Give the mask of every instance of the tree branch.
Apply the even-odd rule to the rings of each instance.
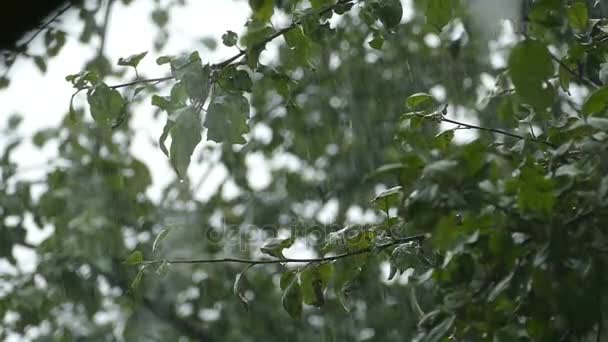
[[[409,237],[398,239],[388,243],[374,247],[370,247],[350,252],[347,252],[333,256],[314,258],[305,258],[301,259],[297,258],[271,259],[254,259],[232,258],[219,258],[197,259],[169,259],[149,260],[142,263],[144,265],[149,265],[162,263],[175,264],[199,264],[222,263],[237,263],[253,265],[266,264],[304,263],[327,262],[341,259],[362,254],[368,253],[374,250],[380,250],[395,245],[415,241],[422,242],[429,236],[426,234],[417,234]]]
[[[249,50],[254,49],[259,49],[263,47],[268,43],[299,26],[302,22],[302,20],[296,20],[290,25],[284,28],[278,30],[258,43],[254,44],[252,48],[245,50],[241,50],[236,54],[229,58],[221,62],[216,63],[211,66],[212,69],[223,69],[233,64],[238,59],[246,56]],[[126,83],[113,85],[109,87],[115,89],[142,83],[151,83],[155,82],[158,83],[174,79],[174,76],[167,76],[148,79],[142,79]],[[317,13],[321,16],[334,10],[339,6],[349,5],[362,0],[339,0],[333,5],[326,7]]]
[[[15,59],[20,55],[24,54],[27,47],[43,30],[47,29],[50,25],[71,8],[72,8],[73,4],[71,1],[66,6],[61,9],[47,21],[40,26],[26,41],[16,47],[16,51],[14,54]],[[11,68],[14,63],[7,67],[2,76],[3,78],[7,76]]]
[[[507,136],[521,140],[533,141],[534,142],[546,145],[550,147],[555,148],[556,146],[548,141],[542,140],[535,138],[531,138],[520,135],[499,129],[483,127],[471,124],[461,122],[447,118],[441,113],[440,121],[446,122],[458,125],[460,127],[468,129],[473,129],[495,133]]]
[[[569,66],[556,56],[550,52],[549,53],[552,59],[556,62],[565,70],[570,74],[577,79],[582,83],[592,88],[596,89],[601,87],[602,86],[598,84],[592,80],[580,74],[573,70]]]

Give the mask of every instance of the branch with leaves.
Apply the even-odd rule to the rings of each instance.
[[[298,27],[302,24],[303,18],[296,20],[290,25],[284,28],[278,30],[271,34],[248,49],[239,50],[239,52],[223,61],[214,64],[209,67],[213,70],[220,70],[232,65],[240,58],[246,57],[252,51],[263,49],[266,44]],[[152,83],[156,84],[175,79],[174,75],[168,76],[136,80],[130,82],[112,85],[108,86],[112,89],[117,89],[141,84]],[[327,7],[317,12],[305,15],[308,16],[315,15],[322,16],[339,8],[344,8],[348,9],[360,0],[341,0],[332,5]]]
[[[184,259],[171,259],[143,260],[143,254],[140,252],[135,252],[125,261],[129,264],[136,265],[140,264],[146,266],[164,264],[201,264],[224,263],[235,263],[252,265],[271,264],[306,263],[318,263],[329,262],[354,256],[382,250],[389,247],[410,242],[421,242],[428,238],[429,234],[418,234],[407,237],[396,239],[384,244],[343,253],[332,256],[313,258],[289,258],[267,259],[222,258]],[[279,249],[285,248],[279,245]]]

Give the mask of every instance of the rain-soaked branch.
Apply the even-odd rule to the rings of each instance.
[[[532,138],[524,136],[514,133],[494,128],[484,127],[457,121],[445,117],[447,106],[447,104],[443,109],[437,113],[435,117],[440,121],[450,123],[457,125],[459,129],[472,129],[490,132],[507,136],[521,140],[531,141],[549,146],[550,147],[555,148],[555,145],[547,141],[536,138]]]
[[[428,234],[420,234],[394,240],[385,244],[361,249],[332,256],[313,258],[293,258],[271,259],[255,259],[233,258],[218,258],[196,259],[166,259],[150,260],[142,262],[141,265],[166,264],[200,264],[223,263],[236,263],[252,265],[269,264],[303,263],[328,262],[363,254],[369,253],[373,251],[380,250],[399,244],[416,241],[421,242],[428,238]]]
[[[297,27],[302,24],[302,19],[298,19],[288,26],[278,30],[258,43],[253,45],[250,49],[239,50],[239,52],[231,57],[221,62],[212,65],[211,68],[216,70],[225,68],[231,65],[240,58],[245,57],[252,50],[257,50],[263,48],[268,43]],[[109,86],[113,89],[121,88],[144,83],[158,83],[168,81],[174,79],[174,76],[166,76],[164,77],[146,79],[140,79],[135,81]],[[339,0],[333,5],[327,7],[318,12],[318,15],[321,16],[335,10],[337,7],[349,5],[362,0]]]

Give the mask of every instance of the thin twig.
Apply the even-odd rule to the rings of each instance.
[[[580,81],[581,83],[585,84],[590,87],[596,89],[601,87],[602,86],[598,84],[592,80],[578,73],[571,68],[559,58],[550,52],[549,52],[551,59],[558,63],[560,66],[570,74]]]
[[[531,141],[547,145],[554,148],[555,145],[547,141],[536,139],[538,138],[531,138],[498,129],[493,128],[483,127],[471,124],[461,122],[446,118],[442,115],[440,118],[441,121],[450,123],[458,125],[462,129],[463,127],[467,129],[473,129],[495,133],[515,138],[520,140],[524,140]]]
[[[237,263],[253,265],[266,264],[304,263],[327,262],[371,252],[373,250],[380,250],[397,244],[415,241],[421,242],[427,238],[427,234],[420,234],[396,240],[383,245],[377,246],[374,248],[370,247],[350,252],[343,253],[333,256],[314,258],[305,258],[301,259],[295,258],[271,259],[254,259],[232,258],[220,258],[198,259],[163,259],[145,261],[141,264],[146,265],[163,263],[174,264],[199,264],[222,263]]]
[[[112,7],[114,0],[108,0],[108,2],[106,6],[106,10],[104,14],[104,20],[101,28],[100,37],[100,45],[98,51],[98,57],[102,57],[105,49],[107,33],[107,29],[109,24]]]

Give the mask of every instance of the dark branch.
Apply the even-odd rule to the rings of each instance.
[[[253,265],[266,264],[304,263],[327,262],[337,260],[371,252],[374,250],[379,250],[399,244],[415,241],[421,242],[427,238],[427,234],[420,234],[400,239],[381,245],[344,253],[333,256],[314,258],[305,258],[301,259],[295,258],[271,259],[259,259],[227,258],[191,259],[169,259],[151,260],[143,262],[144,265],[159,264],[159,263],[178,264],[198,264],[221,263],[237,263]]]
[[[527,137],[506,131],[501,130],[499,129],[483,127],[471,124],[460,122],[455,120],[449,119],[441,115],[440,120],[444,122],[455,124],[462,128],[473,129],[490,132],[507,136],[521,140],[531,141],[543,144],[553,148],[555,148],[555,145],[547,141],[541,140],[540,139]]]

